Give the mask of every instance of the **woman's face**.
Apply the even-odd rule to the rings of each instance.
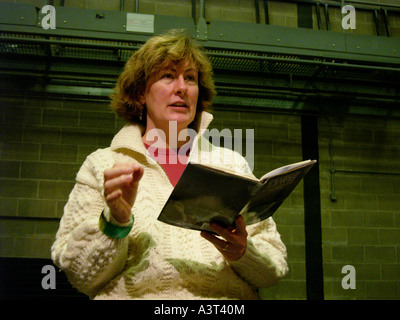
[[[146,130],[157,128],[167,130],[170,121],[176,121],[178,132],[183,129],[187,128],[190,123],[194,120],[196,114],[196,110],[199,92],[198,81],[198,70],[194,63],[188,61],[178,64],[176,64],[171,61],[164,66],[160,71],[151,78],[147,84],[145,92],[141,99],[141,103],[146,105],[147,111],[147,126]]]

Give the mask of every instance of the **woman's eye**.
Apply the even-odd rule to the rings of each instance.
[[[169,79],[173,79],[173,75],[169,73],[167,73],[163,75],[163,78]]]
[[[187,81],[194,82],[198,81],[197,80],[195,76],[193,75],[190,75],[186,76]]]

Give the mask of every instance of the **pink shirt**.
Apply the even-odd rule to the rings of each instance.
[[[190,150],[189,148],[186,148],[186,145],[180,149],[166,149],[162,148],[154,147],[145,143],[145,146],[149,152],[150,155],[161,165],[168,177],[172,185],[175,186],[183,172],[186,166],[188,157]]]

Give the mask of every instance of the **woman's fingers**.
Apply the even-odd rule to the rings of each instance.
[[[130,174],[133,172],[134,168],[138,166],[132,163],[115,163],[113,167],[105,170],[104,172],[104,176],[105,180],[109,180],[122,175]]]
[[[133,180],[133,175],[131,174],[124,174],[119,176],[118,176],[109,180],[105,181],[104,186],[104,190],[106,198],[106,200],[109,195],[115,191],[120,189],[123,185],[128,184]]]
[[[216,233],[223,237],[226,241],[234,244],[235,245],[242,245],[246,241],[247,237],[246,225],[245,224],[242,216],[240,216],[235,220],[235,224],[234,227],[229,228],[225,228],[213,222],[210,226]]]
[[[246,225],[242,216],[240,214],[235,221],[235,228],[234,233],[235,231],[236,235],[247,238],[248,234],[246,229]]]
[[[132,184],[137,186],[139,182],[143,176],[144,172],[144,168],[143,167],[138,165],[138,166],[134,168],[134,171],[132,175],[133,177]]]
[[[116,163],[113,167],[104,171],[104,194],[106,202],[110,209],[112,215],[120,222],[127,221],[130,217],[131,213],[131,209],[135,200],[140,179],[142,178],[145,169],[140,165],[129,163]]]
[[[226,248],[227,242],[219,238],[210,232],[202,231],[201,234],[201,236],[211,242],[216,248],[220,248],[222,250]]]
[[[246,249],[247,245],[247,234],[245,222],[241,216],[236,219],[234,228],[225,228],[217,224],[211,224],[210,226],[222,239],[208,232],[201,231],[201,236],[212,243],[223,255],[227,259],[232,261],[237,260],[243,255]]]
[[[119,188],[123,192],[127,192],[128,198],[132,198],[130,195],[131,191],[136,191],[139,182],[143,175],[144,171],[143,167],[135,164],[126,164],[116,164],[113,168],[105,170],[104,175],[105,182],[104,183],[104,193],[107,201],[110,196],[118,194],[119,196],[123,195],[120,193],[115,193]]]

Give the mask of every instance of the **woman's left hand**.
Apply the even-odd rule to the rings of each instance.
[[[225,228],[215,223],[210,224],[211,229],[215,231],[219,235],[224,239],[222,239],[213,234],[209,232],[203,231],[201,232],[201,236],[212,243],[221,253],[226,259],[230,261],[234,261],[240,259],[244,253],[246,249],[247,245],[247,236],[246,225],[241,215],[235,220],[235,228]]]

